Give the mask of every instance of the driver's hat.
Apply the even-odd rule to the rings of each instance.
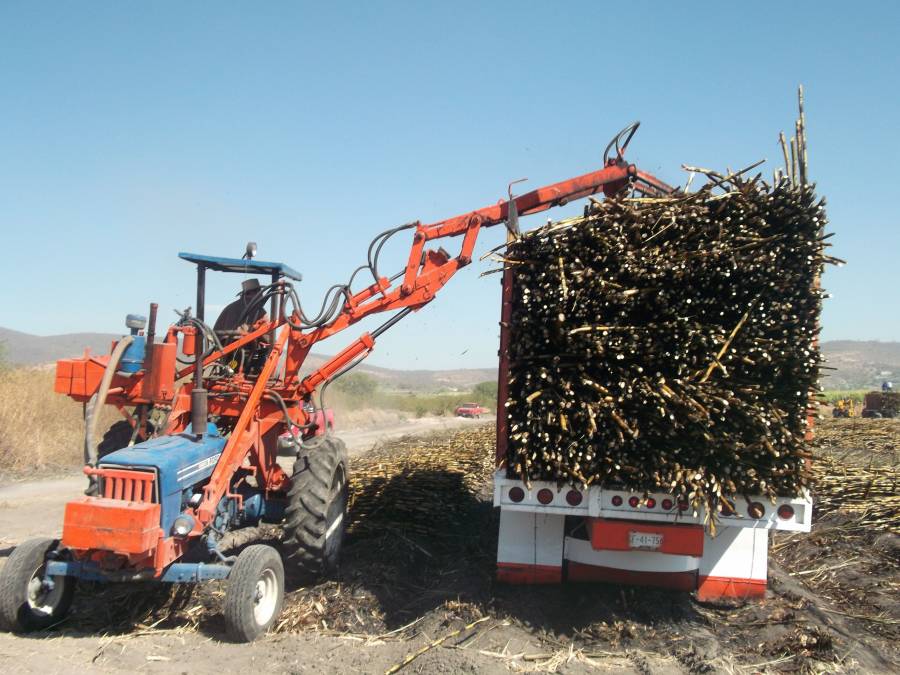
[[[241,285],[241,295],[249,292],[256,291],[260,290],[260,284],[258,279],[254,278],[250,278],[243,281]]]

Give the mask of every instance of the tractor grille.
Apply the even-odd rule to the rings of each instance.
[[[155,472],[144,470],[130,470],[102,467],[91,471],[99,479],[100,493],[103,498],[143,503],[158,503],[156,492],[156,477]]]

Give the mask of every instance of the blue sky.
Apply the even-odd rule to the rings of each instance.
[[[690,3],[300,3],[45,3],[4,1],[0,6],[0,222],[6,253],[1,270],[0,326],[40,334],[82,331],[120,332],[127,312],[142,312],[155,299],[171,319],[171,308],[193,305],[193,268],[175,257],[180,250],[239,256],[247,239],[259,242],[259,258],[283,260],[304,273],[301,291],[307,305],[318,307],[322,291],[363,262],[368,241],[383,229],[415,219],[430,222],[497,201],[511,180],[528,175],[531,188],[597,168],[608,137],[635,118],[644,122],[628,154],[639,166],[675,184],[684,182],[681,163],[736,168],[767,157],[770,170],[780,164],[776,135],[796,119],[795,85],[806,85],[811,174],[828,200],[835,253],[850,265],[828,271],[824,283],[833,294],[823,316],[825,338],[900,340],[896,270],[900,251],[896,189],[900,152],[897,33],[900,26],[900,4],[892,2]],[[483,367],[496,362],[499,277],[478,275],[492,266],[484,261],[461,272],[429,306],[382,337],[370,362],[397,368]],[[214,308],[231,300],[238,281],[214,279],[207,302]],[[398,267],[409,242],[397,237],[384,267]],[[481,233],[479,252],[502,241],[502,227]],[[321,346],[333,353],[356,335],[348,332]],[[545,219],[539,215],[522,223],[534,227]]]

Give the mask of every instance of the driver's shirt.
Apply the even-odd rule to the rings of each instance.
[[[241,318],[249,302],[242,296],[237,299],[225,307],[217,319],[214,325],[214,331],[232,331],[236,330],[243,324],[252,325],[262,318],[266,316],[266,312],[262,304],[254,314],[254,316],[248,316],[241,322]]]

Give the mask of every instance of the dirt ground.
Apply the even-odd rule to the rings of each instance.
[[[274,633],[249,646],[225,642],[221,613],[222,584],[172,588],[121,586],[81,588],[70,618],[48,632],[27,636],[0,634],[0,657],[6,670],[49,673],[93,668],[102,672],[219,672],[258,668],[268,672],[383,673],[399,666],[401,673],[612,672],[633,673],[782,672],[900,672],[900,574],[900,526],[896,492],[900,422],[891,420],[824,420],[817,443],[818,511],[812,534],[775,534],[770,559],[770,590],[762,602],[700,603],[687,594],[644,588],[586,585],[523,588],[499,585],[493,579],[497,516],[490,504],[488,483],[493,439],[489,426],[424,438],[406,438],[354,459],[352,469],[359,480],[353,496],[345,563],[338,578],[311,585],[290,578],[284,614]],[[259,533],[277,545],[277,532]],[[449,467],[437,470],[443,452]]]

